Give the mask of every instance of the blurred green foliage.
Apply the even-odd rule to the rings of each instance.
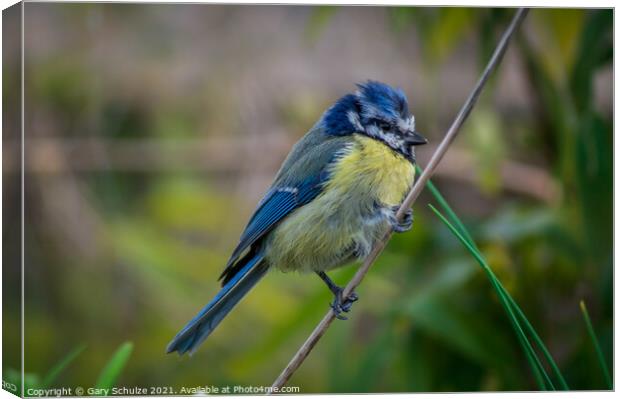
[[[62,374],[75,360],[86,349],[86,345],[80,345],[71,351],[53,366],[43,378],[34,373],[26,373],[23,380],[24,384],[24,392],[26,396],[53,396],[53,392],[45,390],[52,388]],[[114,387],[123,369],[129,358],[133,345],[129,341],[120,346],[102,370],[100,375],[95,384],[87,386],[99,389],[110,389]],[[15,391],[10,390],[12,394],[21,395],[22,389],[22,379],[19,371],[12,368],[6,368],[4,377],[9,386],[16,387]],[[59,385],[59,387],[63,387],[71,388],[71,395],[83,396],[84,392],[75,392],[75,386]],[[33,394],[32,391],[40,392],[40,394]],[[52,394],[48,394],[47,392],[52,392]],[[66,396],[65,392],[62,396]]]
[[[284,156],[248,127],[278,130],[284,126],[292,143],[338,94],[321,61],[312,64],[324,83],[290,84],[296,94],[268,104],[265,92],[250,106],[241,100],[252,85],[234,75],[247,53],[255,63],[283,61],[268,51],[293,39],[310,55],[294,62],[309,62],[325,47],[329,55],[346,50],[329,48],[331,40],[354,26],[361,14],[372,12],[389,41],[411,55],[411,63],[422,68],[424,80],[400,83],[406,87],[426,87],[424,95],[414,99],[418,123],[435,144],[453,117],[456,87],[441,87],[442,75],[451,74],[468,91],[514,11],[509,9],[417,8],[291,8],[289,17],[305,22],[301,28],[256,44],[249,37],[208,56],[220,62],[200,72],[216,78],[201,86],[184,85],[178,90],[168,84],[168,73],[192,73],[192,65],[172,67],[166,60],[168,52],[194,39],[194,24],[153,24],[160,15],[164,22],[175,7],[128,6],[100,5],[39,5],[49,20],[83,28],[88,32],[59,57],[41,48],[31,54],[26,91],[33,135],[67,140],[78,139],[146,143],[130,157],[93,151],[104,167],[97,170],[73,170],[72,162],[82,162],[79,152],[72,151],[65,174],[32,173],[27,187],[25,366],[28,385],[93,386],[99,375],[101,384],[134,386],[269,385],[328,308],[330,295],[319,280],[305,275],[272,273],[244,300],[191,359],[165,355],[166,342],[219,290],[216,280],[259,195],[269,182],[260,172],[274,173],[275,166],[260,164]],[[607,386],[577,303],[585,298],[605,362],[612,363],[612,164],[612,114],[608,99],[612,51],[612,10],[533,9],[475,110],[456,146],[471,155],[473,178],[465,181],[438,176],[434,180],[466,224],[481,253],[539,333],[572,389],[603,389]],[[426,205],[432,198],[425,193],[418,202],[414,230],[394,238],[358,291],[360,298],[348,323],[335,323],[290,383],[301,387],[301,392],[362,392],[531,390],[538,387],[499,299],[471,257]],[[155,164],[151,140],[166,143],[206,137],[216,140],[240,139],[250,142],[255,151],[234,155],[229,147],[198,161],[215,164],[233,158],[230,170],[165,169],[174,152],[164,154],[162,168],[129,168]],[[549,199],[512,192],[502,169],[507,160],[541,170],[558,189]],[[221,6],[218,17],[199,23],[213,30],[204,43],[233,36],[226,21],[262,21],[258,8]],[[95,54],[112,47],[123,69],[116,75],[97,66]],[[355,270],[349,266],[333,273],[336,281],[344,284]],[[473,59],[478,70],[460,75],[464,59]],[[19,364],[18,351],[8,351],[4,363]],[[349,87],[365,69],[351,66]],[[511,96],[504,82],[510,81],[523,94]],[[17,305],[5,318],[19,325]],[[123,41],[152,44],[125,49]],[[180,41],[172,40],[175,28],[186,33]],[[385,69],[393,72],[394,59],[385,60]],[[118,349],[118,342],[133,341],[133,345]],[[74,349],[76,341],[85,343],[87,350]],[[120,159],[129,170],[112,166]],[[99,374],[112,356],[112,366]]]
[[[114,354],[102,370],[95,384],[95,388],[105,391],[109,391],[115,384],[122,372],[130,356],[133,349],[133,344],[129,342],[122,344]]]
[[[543,352],[545,359],[554,372],[561,389],[568,390],[569,388],[555,361],[531,324],[520,308],[495,275],[478,249],[471,236],[460,220],[433,184],[429,181],[427,185],[437,201],[442,207],[450,219],[450,221],[434,207],[429,205],[432,210],[462,243],[479,264],[487,275],[501,302],[517,336],[528,361],[540,390],[556,390],[554,383],[548,374],[541,360],[537,354],[534,345],[538,346],[539,350]]]

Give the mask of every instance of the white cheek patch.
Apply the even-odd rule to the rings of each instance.
[[[391,147],[396,149],[402,147],[402,140],[396,135],[392,133],[388,133],[382,132],[381,138]]]
[[[401,138],[393,133],[385,132],[377,127],[373,125],[367,129],[367,132],[370,136],[375,137],[386,143],[389,146],[394,149],[402,149],[403,142]]]
[[[408,131],[409,126],[409,119],[405,120],[401,119],[398,119],[397,125],[398,125],[399,130],[404,132]]]
[[[398,120],[398,126],[401,131],[405,132],[410,131],[414,131],[415,129],[415,120],[414,116],[412,116],[405,120],[401,119]]]

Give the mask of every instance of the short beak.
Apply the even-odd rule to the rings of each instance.
[[[405,136],[405,140],[407,144],[415,146],[416,145],[420,145],[427,144],[428,140],[419,133],[414,131],[410,133]]]

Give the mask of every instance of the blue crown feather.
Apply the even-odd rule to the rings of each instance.
[[[359,104],[356,96],[352,94],[347,94],[336,102],[333,106],[328,109],[323,117],[323,122],[327,133],[334,135],[345,135],[353,133],[357,130],[351,121],[349,115],[350,112],[354,112],[357,114],[359,111]]]
[[[353,133],[359,130],[351,118],[357,118],[360,124],[365,125],[376,119],[393,122],[400,118],[410,117],[407,98],[402,90],[377,81],[369,81],[357,84],[359,91],[355,94],[348,94],[341,98],[331,107],[327,110],[323,117],[323,124],[328,134],[337,135],[345,135]]]
[[[403,91],[399,88],[393,88],[386,84],[375,81],[369,81],[362,84],[357,84],[360,90],[358,95],[361,106],[361,116],[363,120],[377,118],[385,120],[395,120],[399,118],[404,118],[408,117],[408,104],[407,99]]]

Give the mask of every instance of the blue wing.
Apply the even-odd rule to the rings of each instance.
[[[253,245],[258,242],[282,220],[294,210],[312,201],[322,192],[324,182],[329,179],[329,165],[341,154],[340,150],[346,145],[346,140],[340,139],[333,139],[321,143],[301,141],[296,148],[285,162],[272,187],[261,201],[241,237],[239,243],[233,252],[224,271],[220,277],[225,285],[236,273],[239,265],[244,263],[238,259],[245,251],[251,250]],[[254,256],[253,252],[249,251],[246,256]]]
[[[273,228],[285,217],[294,210],[308,203],[318,196],[322,189],[322,184],[327,178],[328,173],[324,172],[317,175],[309,177],[299,184],[294,186],[276,187],[272,188],[261,202],[258,207],[241,237],[239,243],[233,252],[225,270],[219,278],[224,278],[223,282],[224,284],[237,273],[236,272],[234,265],[243,252],[249,248]]]

